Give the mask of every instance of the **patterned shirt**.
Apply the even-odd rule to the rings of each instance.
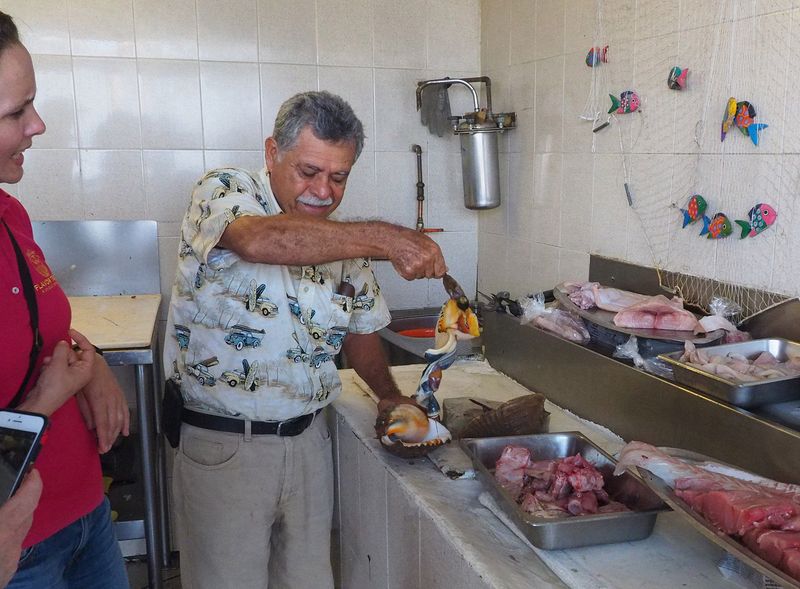
[[[195,410],[259,421],[283,420],[312,412],[332,402],[342,389],[334,361],[347,333],[372,334],[389,323],[390,315],[368,260],[361,258],[303,267],[248,263],[232,251],[215,247],[229,223],[241,216],[269,216],[283,213],[272,192],[266,170],[254,174],[240,169],[228,168],[209,171],[197,184],[182,224],[177,272],[171,298],[164,349],[165,374],[180,381],[186,406]]]

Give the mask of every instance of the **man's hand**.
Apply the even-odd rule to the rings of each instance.
[[[92,377],[79,393],[77,398],[80,409],[89,429],[95,429],[98,440],[98,450],[102,454],[110,450],[119,435],[128,436],[130,416],[125,396],[111,370],[103,358],[96,356],[94,364],[95,368]],[[94,348],[91,353],[95,355]]]
[[[396,226],[392,236],[387,254],[394,268],[401,276],[407,280],[423,278],[441,278],[447,271],[447,266],[438,244],[425,234],[409,229]]]
[[[42,489],[42,483],[39,473],[34,468],[25,479],[15,494],[5,503],[0,508],[0,588],[5,587],[16,571],[21,553],[21,545],[30,528],[33,518],[33,513],[38,503]]]
[[[394,395],[383,398],[378,402],[377,409],[379,414],[385,410],[389,410],[398,405],[403,404],[408,404],[416,406],[425,412],[425,409],[418,405],[413,398],[398,394],[399,395]]]

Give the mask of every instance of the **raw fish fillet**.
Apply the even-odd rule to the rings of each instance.
[[[596,307],[608,311],[616,312],[648,299],[648,296],[609,287],[604,287],[596,282],[565,282],[563,286],[571,301],[582,309],[591,309]]]
[[[602,287],[597,284],[592,287],[596,306],[603,310],[614,312],[618,312],[638,304],[643,303],[652,298],[648,296],[613,288],[606,287]]]
[[[682,299],[676,298],[671,300],[662,295],[655,295],[642,302],[626,308],[615,315],[614,324],[620,327],[671,330],[676,331],[694,331],[699,324],[694,314],[683,308]]]
[[[775,481],[726,467],[713,462],[691,464],[671,456],[651,445],[633,440],[625,446],[620,452],[614,474],[619,475],[629,466],[641,467],[657,476],[673,489],[678,488],[683,490],[692,489],[705,492],[712,490],[756,490],[767,493],[784,494],[793,501],[800,503],[800,486]]]
[[[530,461],[530,453],[528,449],[521,447],[509,445],[505,447],[501,455],[496,464],[495,477],[499,484],[516,498],[520,495],[524,482],[525,470]]]
[[[719,529],[729,535],[742,535],[755,528],[780,528],[781,524],[793,517],[800,506],[786,496],[778,497],[767,491],[757,490],[713,490],[705,493],[694,491],[685,492],[676,488],[676,495],[689,503],[691,507]]]
[[[680,361],[687,363],[704,371],[733,381],[745,383],[777,378],[794,377],[800,374],[800,364],[796,358],[790,358],[784,362],[780,362],[770,353],[765,351],[752,360],[738,354],[731,353],[726,356],[709,356],[707,352],[701,349],[697,349],[693,343],[686,341],[684,353],[680,356]]]
[[[599,283],[593,282],[585,282],[581,283],[575,282],[565,282],[563,285],[571,301],[577,306],[582,309],[590,309],[595,307],[595,298],[593,290],[593,286],[599,286]]]

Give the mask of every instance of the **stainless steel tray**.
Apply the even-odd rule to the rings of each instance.
[[[574,312],[586,320],[609,330],[642,338],[676,342],[692,341],[695,345],[702,346],[718,341],[724,336],[724,330],[717,330],[702,336],[697,335],[690,331],[682,331],[651,329],[640,329],[619,327],[614,324],[613,319],[616,313],[599,309],[582,309],[573,303],[566,292],[562,283],[553,289],[554,298],[559,302],[564,309]]]
[[[795,589],[800,589],[800,583],[756,555],[743,545],[725,534],[706,521],[685,502],[674,494],[673,490],[661,479],[648,471],[636,468],[639,474],[650,488],[672,509],[685,517],[695,529],[718,546],[757,571],[784,587]]]
[[[688,386],[740,407],[748,408],[766,404],[777,403],[800,398],[800,376],[778,378],[749,383],[738,383],[704,371],[679,360],[683,352],[675,352],[667,354],[663,354],[658,357],[672,366],[675,381]],[[771,353],[780,361],[784,361],[788,358],[787,350],[792,349],[800,356],[800,344],[783,339],[773,338],[703,348],[708,354],[724,356],[730,353],[740,354],[749,358],[766,351]]]
[[[615,460],[578,432],[557,433],[461,440],[462,448],[472,459],[478,478],[503,511],[533,545],[543,549],[562,549],[643,539],[651,535],[658,513],[667,510],[662,500],[639,479],[629,473],[614,478]],[[579,453],[603,474],[606,490],[613,499],[620,501],[635,511],[559,518],[555,519],[535,517],[522,510],[511,495],[496,483],[493,474],[495,463],[508,443],[528,448],[536,460],[559,458]]]

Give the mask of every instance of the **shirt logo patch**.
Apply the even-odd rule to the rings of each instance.
[[[57,283],[56,279],[40,254],[36,250],[30,249],[25,252],[25,255],[30,265],[43,279],[43,280],[34,283],[34,287],[37,292],[47,292]]]

